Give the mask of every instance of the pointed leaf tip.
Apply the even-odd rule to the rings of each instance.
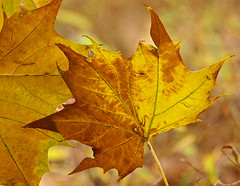
[[[212,75],[214,79],[216,79],[218,75],[218,74],[222,67],[229,59],[233,57],[233,54],[232,56],[228,56],[228,57],[222,59],[214,64],[208,67],[211,69],[212,69]]]
[[[149,6],[145,4],[144,5],[149,11],[153,9]]]
[[[164,26],[158,16],[156,12],[150,7],[145,5],[147,9],[148,9],[151,16],[151,26],[150,33],[153,41],[158,48],[162,48],[166,45],[170,43],[172,44],[172,41],[165,29]]]
[[[89,39],[94,47],[97,48],[99,48],[99,45],[93,38],[86,35],[83,35],[83,37],[85,37]]]

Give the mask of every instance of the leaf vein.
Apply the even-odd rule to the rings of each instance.
[[[33,30],[30,31],[19,43],[3,56],[2,56],[1,60],[2,59],[8,55],[13,51],[26,40],[29,36],[30,35],[34,32],[37,27],[41,24],[48,14],[46,14],[42,19],[33,29]],[[11,41],[12,43],[12,40]]]
[[[174,104],[165,110],[159,113],[155,114],[155,116],[162,114],[166,112],[175,106],[189,97],[194,93],[202,86],[204,85],[207,80],[207,79],[206,77],[205,81],[202,82],[196,89],[191,92],[190,93],[190,94],[178,101]]]
[[[8,153],[16,166],[22,176],[26,183],[26,184],[30,186],[30,185],[25,176],[24,175],[24,174],[17,163],[17,162],[11,152],[8,146],[5,142],[2,136],[1,137],[1,133],[0,136],[1,140],[5,147]]]

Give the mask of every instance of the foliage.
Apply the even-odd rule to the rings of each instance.
[[[0,37],[1,41],[0,55],[1,75],[2,79],[1,90],[1,100],[5,105],[1,111],[2,125],[0,134],[2,141],[1,151],[5,152],[0,160],[8,159],[8,162],[1,164],[0,180],[2,184],[22,183],[28,185],[35,185],[43,174],[48,171],[46,153],[49,147],[61,144],[61,138],[57,134],[45,130],[21,128],[26,124],[32,122],[28,127],[47,129],[60,133],[65,140],[74,139],[93,147],[94,159],[86,157],[72,173],[93,167],[101,167],[106,171],[115,167],[119,173],[119,179],[123,178],[135,169],[142,166],[144,142],[149,140],[158,134],[174,128],[198,121],[197,116],[215,102],[219,97],[209,98],[212,89],[219,71],[226,59],[220,61],[203,70],[194,72],[188,70],[183,63],[179,54],[179,43],[174,42],[170,39],[156,13],[148,7],[152,19],[151,36],[157,48],[140,42],[136,53],[130,58],[123,57],[121,53],[114,53],[100,48],[95,41],[91,39],[93,46],[81,45],[63,38],[54,32],[53,25],[61,1],[57,0],[44,7],[31,11],[21,9],[10,18],[5,18]],[[72,93],[77,102],[66,107],[63,111],[53,114],[57,106],[71,97]],[[85,57],[90,50],[95,54],[92,58]],[[33,149],[34,153],[26,153],[26,149]],[[65,71],[68,66],[65,56],[69,59],[69,70]],[[5,169],[7,163],[14,164]],[[68,89],[62,80],[61,75],[71,92]],[[28,161],[31,166],[24,166]],[[10,177],[3,177],[7,173]],[[62,52],[56,47],[55,42]],[[44,136],[43,140],[39,135]],[[29,23],[31,17],[33,21]]]
[[[47,152],[50,147],[57,145],[67,145],[64,143],[58,143],[61,137],[55,133],[38,130],[26,130],[22,128],[26,124],[35,120],[46,116],[56,111],[56,107],[71,97],[71,94],[58,73],[56,63],[64,68],[68,66],[66,57],[61,52],[55,45],[56,42],[70,45],[74,48],[79,51],[83,50],[87,47],[65,39],[60,36],[53,30],[53,26],[61,1],[54,1],[52,4],[33,11],[29,11],[21,9],[10,18],[6,18],[0,36],[0,76],[1,80],[0,93],[1,108],[0,113],[0,152],[0,171],[0,183],[4,184],[25,183],[30,185],[34,185],[39,182],[44,173],[49,171],[48,167]]]

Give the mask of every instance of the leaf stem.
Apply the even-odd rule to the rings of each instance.
[[[160,163],[160,161],[159,161],[157,156],[149,140],[147,140],[147,144],[155,161],[161,173],[163,179],[166,186],[169,186],[167,179]]]

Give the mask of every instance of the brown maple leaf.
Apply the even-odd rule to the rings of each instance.
[[[151,36],[157,48],[140,42],[137,50],[133,57],[129,59],[123,57],[121,53],[114,53],[100,48],[96,42],[91,39],[94,47],[94,56],[90,59],[83,56],[75,52],[68,47],[58,43],[58,46],[68,58],[70,63],[68,71],[62,73],[63,78],[77,101],[73,104],[65,107],[63,111],[34,122],[28,125],[28,127],[47,129],[58,132],[67,140],[74,139],[93,147],[94,158],[85,158],[72,173],[75,173],[93,167],[102,167],[105,172],[112,168],[117,168],[120,180],[137,168],[142,166],[144,143],[156,135],[174,128],[198,121],[197,116],[215,102],[220,96],[210,99],[209,95],[214,86],[217,75],[221,67],[225,63],[226,59],[220,61],[200,71],[192,72],[184,65],[179,53],[179,48],[180,44],[172,41],[168,35],[157,15],[152,9],[148,7],[152,19]]]

